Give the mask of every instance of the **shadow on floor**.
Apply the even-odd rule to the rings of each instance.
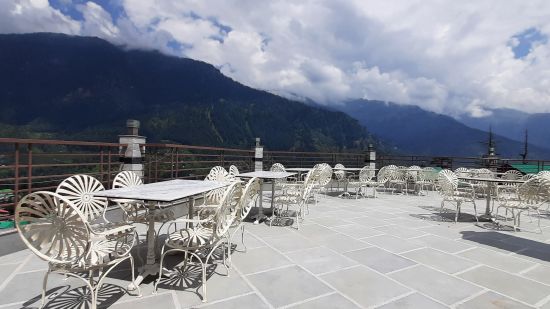
[[[532,240],[512,235],[495,232],[485,232],[465,231],[461,231],[462,238],[466,240],[476,242],[480,244],[496,248],[507,251],[514,252],[518,255],[538,259],[544,261],[550,262],[550,244],[534,240]]]
[[[72,288],[68,286],[55,287],[47,291],[46,296],[46,303],[43,309],[67,309],[90,308],[91,306],[89,289],[83,286]],[[98,295],[97,306],[99,308],[108,308],[119,300],[126,292],[126,290],[116,285],[104,283],[101,288]],[[22,308],[39,308],[41,300],[41,294],[35,297],[22,304]]]
[[[421,214],[410,214],[411,217],[423,220],[433,221],[440,222],[455,222],[456,209],[443,208],[443,210],[440,214],[440,208],[431,206],[418,206],[422,209],[429,211],[431,213]],[[472,214],[461,212],[458,218],[458,222],[477,222],[475,216]]]

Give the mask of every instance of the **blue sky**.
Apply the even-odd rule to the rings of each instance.
[[[238,1],[216,0],[96,0],[11,0],[0,2],[0,33],[21,33],[45,31],[99,37],[126,48],[155,49],[171,55],[196,59],[213,64],[228,76],[246,85],[299,100],[313,100],[322,104],[337,104],[345,100],[361,98],[416,105],[428,110],[458,117],[465,113],[476,116],[486,115],[492,108],[513,108],[529,112],[550,112],[550,50],[548,40],[550,33],[550,2],[546,0],[508,0],[504,6],[501,0],[479,0],[470,2],[446,0],[306,0]]]
[[[524,58],[531,52],[534,45],[541,44],[546,44],[548,40],[547,35],[541,33],[539,29],[534,28],[530,28],[516,35],[512,38],[516,45],[512,46],[512,50],[516,58]]]

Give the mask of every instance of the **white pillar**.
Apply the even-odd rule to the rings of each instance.
[[[122,144],[127,145],[125,149],[121,148],[119,149],[121,157],[122,167],[122,171],[132,171],[142,178],[144,175],[143,171],[144,169],[143,165],[142,156],[145,152],[146,137],[138,135],[138,131],[141,123],[137,120],[131,120],[127,120],[128,135],[119,135],[119,143]]]
[[[260,138],[256,138],[255,152],[254,159],[254,171],[262,171],[263,169],[263,146],[260,145]]]
[[[376,158],[376,152],[372,144],[370,144],[368,145],[367,156],[367,162],[369,167],[373,169],[377,168],[376,167],[376,162],[375,164]]]

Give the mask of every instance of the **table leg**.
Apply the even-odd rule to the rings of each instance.
[[[485,213],[478,218],[479,221],[486,222],[495,222],[496,218],[492,216],[491,211],[491,206],[493,190],[493,183],[488,181],[486,189],[487,189],[486,196],[486,206]]]
[[[159,270],[159,265],[156,261],[156,255],[155,248],[156,244],[155,225],[155,220],[154,215],[149,215],[148,218],[147,243],[147,251],[146,264],[139,269],[139,275],[136,277],[135,282],[136,285],[140,285],[144,278],[154,275],[158,274]],[[136,286],[132,283],[128,286],[128,290],[135,290]],[[157,208],[153,205],[149,207],[149,210],[154,212]]]
[[[259,208],[258,212],[254,217],[255,219],[254,224],[259,224],[261,220],[265,218],[266,217],[263,212],[263,179],[259,178],[260,184],[260,189]]]
[[[193,219],[194,209],[194,197],[192,196],[193,197],[189,197],[188,206],[188,217],[189,219]],[[190,222],[189,225],[190,229],[191,228],[193,227],[193,223]]]

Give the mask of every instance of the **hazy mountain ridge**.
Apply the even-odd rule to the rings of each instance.
[[[357,119],[372,133],[387,142],[397,147],[396,152],[423,155],[462,156],[479,156],[487,153],[487,145],[483,143],[488,139],[488,132],[471,128],[448,116],[426,111],[416,106],[365,100],[356,100],[333,105],[334,109],[340,110]],[[496,134],[496,150],[503,157],[519,159],[519,155],[523,150],[523,143]],[[550,159],[550,149],[531,145],[529,158],[538,159]]]
[[[458,120],[470,127],[483,130],[488,130],[490,126],[493,131],[503,136],[520,141],[525,141],[525,130],[528,130],[528,140],[530,144],[536,145],[541,147],[550,148],[550,113],[541,113],[529,114],[518,110],[510,109],[491,109],[491,115],[483,117],[472,117],[468,115],[461,116]]]
[[[167,140],[178,143],[215,146],[250,147],[254,137],[260,137],[268,148],[290,150],[333,150],[345,148],[360,148],[365,146],[368,134],[356,120],[342,113],[311,106],[247,87],[223,75],[213,66],[199,61],[167,56],[154,51],[124,50],[98,38],[76,37],[59,34],[38,33],[18,35],[0,35],[0,105],[2,109],[0,116],[2,135],[17,133],[17,137],[45,136],[58,138],[113,141],[122,130],[127,118],[141,119],[143,134],[151,141]]]

